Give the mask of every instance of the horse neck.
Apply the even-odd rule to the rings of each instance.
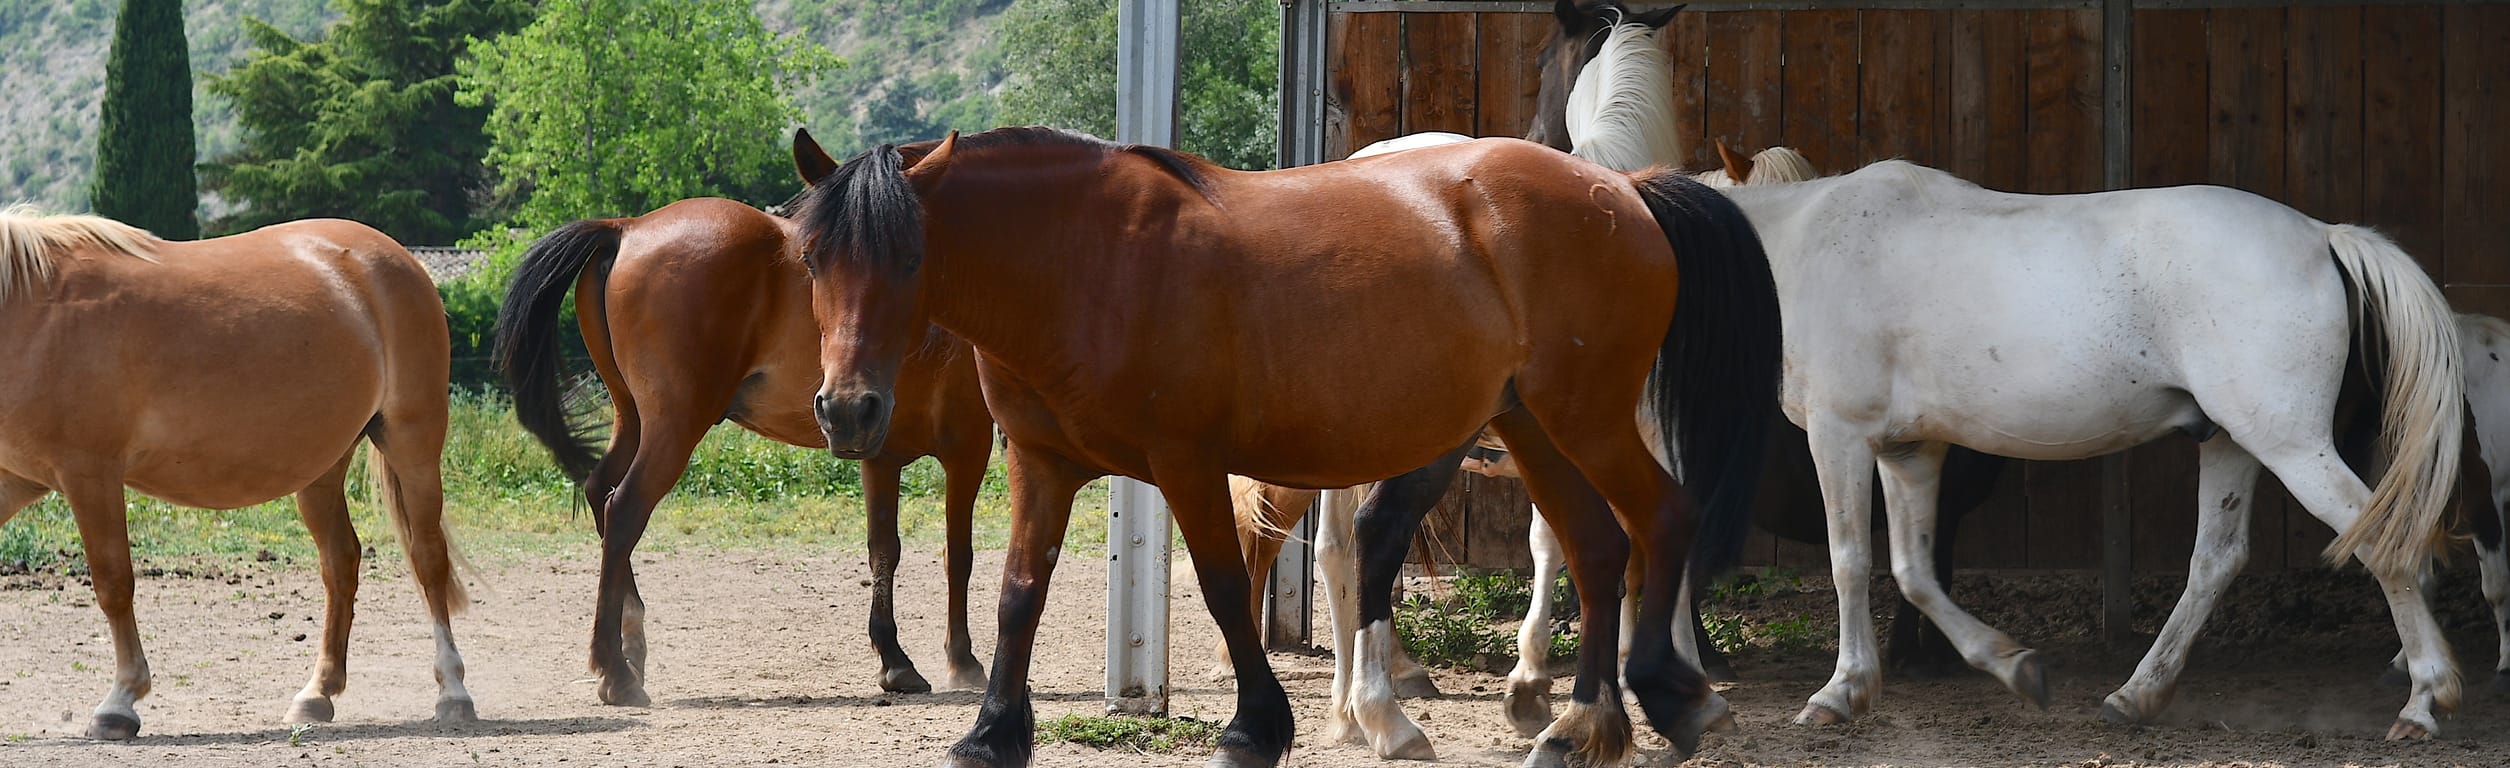
[[[1059,365],[1064,342],[1079,325],[1124,310],[1121,286],[1140,283],[1123,277],[1144,251],[1116,241],[1112,233],[1124,231],[1108,212],[1129,208],[1129,204],[1092,204],[1097,192],[1054,179],[998,178],[979,184],[952,184],[924,199],[927,233],[925,294],[930,321],[982,351],[989,361],[1017,369]]]

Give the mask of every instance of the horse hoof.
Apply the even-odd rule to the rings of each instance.
[[[885,670],[881,672],[880,686],[883,691],[891,693],[918,694],[929,693],[932,686],[911,666],[904,666]]]
[[[1552,739],[1537,744],[1534,750],[1529,753],[1522,764],[1522,768],[1568,768],[1567,754],[1573,747],[1564,739]]]
[[[326,698],[309,697],[296,699],[292,704],[283,722],[290,724],[329,723],[334,719],[335,713],[333,702]]]
[[[2389,741],[2404,740],[2429,740],[2434,734],[2434,728],[2413,722],[2407,719],[2399,718],[2388,731],[2385,737]]]
[[[1548,693],[1549,685],[1536,685],[1532,683],[1512,684],[1502,700],[1508,718],[1520,737],[1531,738],[1539,735],[1551,724],[1552,716]]]
[[[2379,685],[2396,688],[2403,688],[2411,686],[2412,682],[2411,675],[2405,670],[2390,666],[2383,671],[2378,678]]]
[[[1368,744],[1366,734],[1357,726],[1356,721],[1347,716],[1330,717],[1325,736],[1328,744],[1359,746]]]
[[[987,682],[984,668],[976,662],[968,661],[963,664],[955,662],[951,665],[947,680],[948,690],[973,691],[980,691],[986,688]]]
[[[2101,716],[2103,720],[2113,725],[2126,726],[2135,725],[2141,723],[2141,718],[2129,710],[2123,699],[2116,694],[2112,694],[2102,707]]]
[[[1426,671],[1416,671],[1415,673],[1394,680],[1394,690],[1397,697],[1406,699],[1437,698],[1443,695]]]
[[[1829,726],[1842,724],[1848,721],[1848,717],[1838,711],[1817,703],[1811,703],[1797,715],[1794,722],[1799,725],[1822,726]]]
[[[86,734],[88,739],[118,741],[133,739],[137,736],[141,724],[135,716],[116,713],[96,713]]]
[[[2015,663],[2010,686],[2013,691],[2027,699],[2038,708],[2046,709],[2050,697],[2045,669],[2036,651],[2024,651]]]
[[[441,723],[466,723],[478,721],[474,701],[466,699],[446,699],[438,702],[436,708],[435,721]]]
[[[1703,705],[1689,715],[1685,721],[1670,735],[1678,757],[1687,758],[1697,752],[1701,735],[1710,731],[1733,731],[1736,727],[1730,706],[1721,696],[1711,694]]]
[[[1374,751],[1380,759],[1395,760],[1437,761],[1436,752],[1426,735],[1415,726],[1406,723],[1397,727],[1397,731],[1377,746]]]
[[[651,700],[641,685],[634,682],[620,682],[615,678],[605,678],[598,691],[598,698],[604,705],[634,707],[651,707]]]
[[[1265,759],[1234,749],[1222,748],[1217,750],[1205,764],[1206,768],[1271,768],[1279,763],[1278,759]]]

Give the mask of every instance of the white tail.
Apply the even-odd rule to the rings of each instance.
[[[2464,384],[2455,319],[2445,297],[2415,262],[2388,238],[2366,228],[2333,224],[2327,231],[2331,251],[2350,281],[2357,309],[2355,332],[2365,339],[2375,330],[2382,334],[2386,354],[2384,402],[2378,452],[2386,464],[2360,517],[2325,550],[2324,555],[2333,564],[2358,553],[2374,573],[2412,578],[2438,550],[2444,533],[2442,522],[2458,478],[2464,414]]]

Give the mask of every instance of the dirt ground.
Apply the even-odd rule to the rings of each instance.
[[[321,594],[310,564],[248,564],[231,573],[158,575],[139,584],[139,613],[156,675],[156,693],[140,704],[144,736],[131,744],[92,743],[76,737],[111,676],[111,647],[85,584],[54,574],[0,576],[0,765],[232,766],[237,765],[557,765],[574,766],[931,765],[972,721],[977,694],[882,695],[863,627],[867,571],[857,555],[807,557],[696,551],[640,555],[641,585],[650,605],[652,709],[601,707],[583,667],[596,565],[587,555],[538,556],[488,569],[474,610],[455,624],[483,721],[466,726],[431,725],[430,647],[414,592],[391,564],[369,572],[339,721],[291,739],[279,716],[311,671]],[[2049,654],[2055,686],[2049,710],[2033,710],[1981,674],[1934,682],[1888,679],[1877,713],[1845,728],[1800,728],[1786,722],[1830,673],[1826,651],[1747,656],[1738,663],[1748,681],[1728,691],[1741,728],[1712,738],[1691,766],[2165,766],[2510,765],[2510,702],[2484,693],[2493,659],[2490,637],[2466,630],[2453,634],[2473,695],[2436,741],[2392,745],[2378,740],[2404,695],[2374,678],[2390,651],[2384,614],[2353,615],[2369,589],[2296,602],[2293,584],[2249,578],[2226,604],[2267,606],[2233,616],[2199,653],[2165,724],[2126,729],[2097,722],[2098,701],[2132,669],[2133,657],[2105,655],[2087,642],[2088,580],[2037,576],[2004,586],[1976,577],[1961,583],[1983,614]],[[1056,578],[1035,676],[1039,719],[1100,710],[1105,569],[1092,558],[1069,558]],[[1450,765],[1516,765],[1529,743],[1512,735],[1499,712],[1499,677],[1442,672],[1443,699],[1406,702]],[[1232,708],[1228,685],[1206,675],[1215,632],[1181,563],[1175,605],[1175,714],[1225,720]],[[1318,743],[1331,661],[1321,656],[1274,654],[1301,719],[1291,766],[1378,766],[1363,748]],[[940,563],[918,553],[903,568],[901,632],[929,676],[940,672]],[[1039,749],[1040,766],[1200,765],[1203,755],[1129,755],[1051,744]],[[1754,610],[1812,610],[1829,627],[1826,590],[1789,595]],[[974,596],[980,658],[991,646],[994,592],[989,585]],[[980,585],[999,572],[1000,552],[980,555]],[[1663,742],[1645,737],[1646,760],[1669,765]],[[2140,590],[2165,605],[2175,583]]]

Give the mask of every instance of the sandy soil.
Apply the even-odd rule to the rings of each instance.
[[[144,737],[130,744],[94,744],[75,737],[110,678],[111,649],[84,583],[56,575],[0,578],[0,765],[565,765],[570,766],[927,765],[972,722],[976,694],[882,695],[871,679],[877,667],[861,629],[868,584],[860,558],[685,552],[640,555],[641,582],[651,608],[651,710],[599,706],[583,662],[596,569],[588,555],[538,557],[490,569],[473,613],[456,622],[483,722],[462,726],[433,725],[428,643],[414,592],[391,564],[370,571],[339,722],[309,731],[295,746],[278,719],[311,670],[321,593],[309,564],[251,564],[231,573],[158,575],[140,583],[140,618],[156,673],[156,693],[141,703]],[[1785,722],[1830,673],[1823,651],[1742,659],[1747,682],[1729,690],[1741,729],[1712,739],[1690,765],[2001,766],[2510,765],[2510,703],[2481,694],[2492,659],[2489,637],[2461,631],[2456,638],[2474,696],[2437,741],[2394,745],[2377,740],[2404,695],[2374,679],[2389,650],[2384,617],[2339,621],[2292,639],[2247,640],[2202,649],[2165,724],[2136,729],[2099,724],[2098,701],[2129,672],[2134,658],[2098,652],[2062,621],[2086,604],[2086,595],[2035,601],[2029,590],[2066,589],[2044,576],[2002,596],[1993,582],[1966,580],[1962,587],[1996,605],[1983,617],[2039,617],[2046,626],[2012,628],[2052,657],[2053,707],[2035,711],[1980,674],[1933,682],[1888,680],[1878,713],[1846,728],[1801,728]],[[1104,567],[1076,557],[1059,573],[1039,647],[1039,718],[1100,711]],[[1443,699],[1409,702],[1449,765],[1515,765],[1530,744],[1512,735],[1498,712],[1499,677],[1442,672]],[[1222,720],[1232,711],[1228,685],[1206,676],[1215,633],[1182,566],[1177,581],[1174,713]],[[1322,656],[1274,654],[1300,716],[1295,766],[1378,766],[1363,748],[1317,743],[1331,662]],[[929,676],[938,672],[941,606],[937,558],[918,553],[903,568],[901,632]],[[1201,755],[1132,756],[1052,744],[1039,749],[1040,766],[1199,765]],[[974,597],[980,656],[990,648],[994,595],[990,586]],[[1825,609],[1821,591],[1787,597],[1778,610]],[[1647,760],[1667,764],[1663,742],[1646,738]],[[979,574],[999,573],[1000,553],[982,553]],[[2272,583],[2243,593],[2290,591]]]

